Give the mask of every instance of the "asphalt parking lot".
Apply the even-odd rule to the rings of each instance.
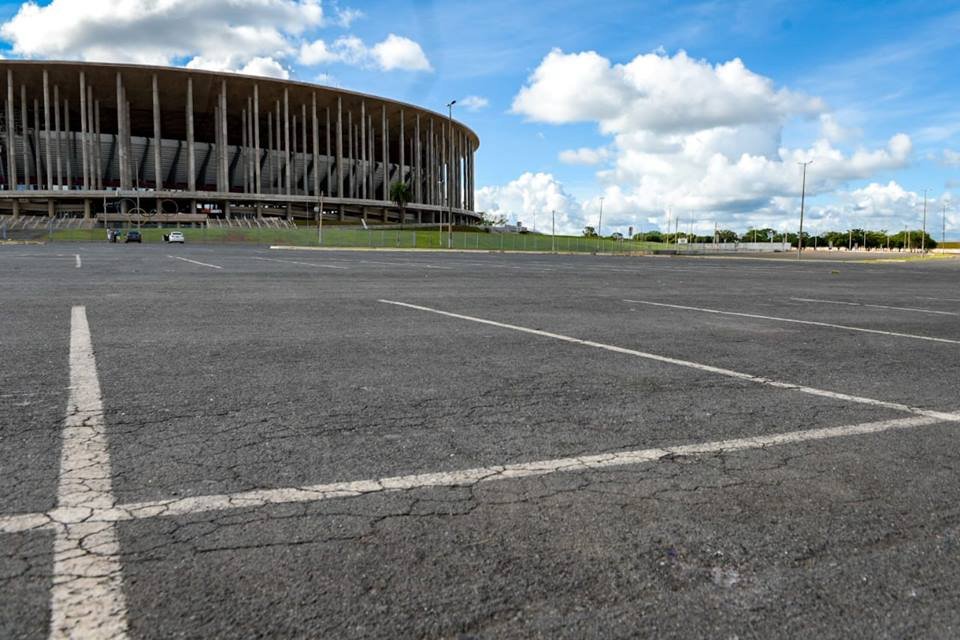
[[[817,261],[275,250],[249,246],[62,244],[0,247],[0,638],[84,637],[549,638],[562,637],[958,637],[960,616],[960,261],[884,264]]]

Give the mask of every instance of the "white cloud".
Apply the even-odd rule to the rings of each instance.
[[[519,220],[525,227],[533,228],[535,222],[537,230],[550,229],[552,212],[556,211],[556,228],[558,233],[580,233],[584,225],[581,206],[574,197],[566,192],[563,187],[551,174],[526,172],[514,181],[502,186],[490,186],[481,188],[475,193],[478,210],[497,216],[504,215],[511,224]]]
[[[323,12],[319,0],[232,0],[227,3],[215,0],[54,0],[48,6],[26,1],[11,19],[0,27],[0,35],[11,43],[13,54],[28,58],[53,58],[169,65],[184,59],[237,71],[258,58],[280,58],[294,50],[293,42],[308,29],[323,25]]]
[[[948,149],[943,149],[943,163],[952,166],[960,166],[960,152],[954,150]]]
[[[489,99],[479,96],[472,95],[461,99],[458,101],[458,105],[462,106],[470,111],[478,111],[489,106]]]
[[[385,40],[371,47],[371,53],[381,69],[386,71],[397,69],[412,71],[432,71],[432,68],[421,46],[416,42],[405,37],[389,34]]]
[[[691,59],[682,50],[672,57],[656,53],[640,55],[627,64],[613,64],[595,52],[567,54],[555,48],[544,59],[514,100],[513,111],[538,121],[556,124],[597,121],[606,134],[635,129],[665,132],[674,131],[695,131],[723,126],[777,122],[790,115],[817,115],[826,108],[820,100],[774,87],[772,81],[747,69],[739,59],[713,66],[704,61]]]
[[[362,11],[350,8],[338,8],[336,11],[336,24],[343,28],[349,28],[353,22],[364,17],[365,15]]]
[[[324,40],[319,39],[311,43],[303,43],[300,48],[299,53],[299,61],[303,64],[312,66],[315,65],[327,64],[339,61],[340,55],[329,48]]]
[[[863,134],[859,129],[845,127],[841,125],[833,114],[829,113],[824,113],[820,115],[820,124],[821,136],[825,139],[833,143],[845,142],[859,137]]]
[[[775,86],[772,81],[747,69],[739,59],[715,65],[688,57],[683,51],[671,56],[661,52],[640,55],[625,64],[615,64],[594,52],[567,54],[555,49],[546,56],[514,99],[512,110],[534,121],[558,124],[592,122],[612,143],[608,148],[567,150],[559,154],[563,162],[587,164],[612,163],[597,173],[612,224],[626,226],[636,219],[653,219],[664,227],[669,219],[697,219],[738,227],[760,222],[783,224],[799,207],[801,180],[797,162],[814,159],[807,176],[807,196],[831,192],[852,180],[869,179],[878,173],[903,167],[911,160],[912,142],[904,133],[892,136],[884,148],[843,149],[835,144],[856,137],[856,131],[843,128],[821,100]],[[788,148],[781,143],[785,125],[796,119],[819,119],[822,137],[801,148]],[[584,204],[594,210],[597,201]]]
[[[337,63],[370,68],[377,68],[383,71],[399,70],[412,71],[432,71],[432,67],[419,44],[410,39],[390,33],[386,39],[369,48],[360,38],[351,35],[339,37],[329,46],[323,39],[301,45],[298,58],[301,63],[310,66]]]
[[[46,6],[32,0],[22,4],[16,14],[0,27],[0,36],[10,42],[13,54],[27,58],[51,58],[167,65],[182,63],[187,67],[221,71],[231,71],[280,78],[290,78],[289,62],[294,59],[310,66],[336,62],[381,69],[432,70],[420,44],[393,34],[369,48],[356,36],[341,36],[330,46],[322,39],[304,43],[306,33],[327,25],[320,0],[109,0],[54,0]],[[347,28],[364,14],[359,10],[335,7],[332,24]]]
[[[836,202],[823,206],[811,207],[809,220],[811,231],[842,230],[850,228],[864,228],[894,232],[904,228],[917,229],[922,226],[924,199],[924,194],[907,190],[895,181],[891,181],[886,184],[872,183],[858,189],[838,192]],[[938,239],[944,226],[948,233],[960,229],[960,216],[953,210],[953,195],[946,191],[938,197],[929,195],[926,201],[928,233]]]
[[[352,65],[364,65],[371,66],[370,52],[361,39],[355,36],[350,35],[341,37],[334,42],[333,47],[337,56],[337,61]]]
[[[284,79],[289,79],[290,73],[280,62],[268,57],[256,57],[248,62],[240,69],[240,73],[248,75],[270,77]]]
[[[582,165],[596,165],[606,160],[609,156],[609,150],[605,148],[581,148],[574,150],[565,150],[560,152],[559,156],[559,160],[565,164]]]
[[[191,69],[201,69],[211,71],[220,71],[240,73],[248,75],[286,79],[290,77],[289,71],[278,61],[270,57],[256,57],[242,65],[234,58],[230,58],[221,60],[209,59],[198,56],[190,60],[185,66]]]

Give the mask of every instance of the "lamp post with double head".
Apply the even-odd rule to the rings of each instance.
[[[801,204],[800,219],[798,239],[797,259],[800,260],[803,248],[803,228],[804,216],[805,194],[805,178],[807,166],[814,161],[811,160],[797,163],[802,166],[802,181]]]
[[[602,220],[603,208],[604,196],[600,196],[599,199],[600,203],[599,212],[599,217],[598,221],[597,234],[598,239],[597,243],[598,251],[599,251],[602,238]]]
[[[448,212],[449,216],[448,223],[448,249],[452,247],[452,231],[453,213],[452,182],[453,148],[453,131],[452,108],[458,101],[454,99],[447,104],[448,112],[449,133],[448,137],[449,141],[449,150],[447,174],[447,188]]]

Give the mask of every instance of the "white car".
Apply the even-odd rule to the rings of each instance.
[[[183,233],[179,231],[174,231],[165,236],[165,238],[168,243],[179,243],[184,244],[185,240]]]

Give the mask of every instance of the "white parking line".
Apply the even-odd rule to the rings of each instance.
[[[75,264],[76,268],[81,268],[82,264],[81,258],[79,254],[75,254],[75,260],[76,260]]]
[[[454,267],[436,265],[424,263],[405,261],[378,261],[362,259],[357,261],[366,264],[372,264],[388,266],[403,266],[420,267],[432,269],[449,270],[453,270]]]
[[[0,516],[0,534],[17,533],[34,530],[49,526],[52,522],[48,514],[44,513],[25,513],[5,516]]]
[[[863,307],[910,312],[914,312],[930,314],[956,316],[960,315],[956,312],[952,312],[915,308],[910,308],[884,305],[830,300],[791,297],[790,300],[802,302],[807,302],[838,305],[848,306]]]
[[[349,498],[378,493],[385,493],[434,487],[462,486],[495,481],[628,466],[657,461],[666,456],[692,456],[757,449],[800,443],[911,429],[946,423],[937,417],[911,416],[911,417],[734,439],[551,459],[452,471],[249,491],[122,504],[111,510],[97,511],[97,521],[111,523],[159,517],[175,517],[216,511]],[[32,519],[40,523],[45,516],[41,514],[23,514],[0,519],[0,532],[10,531]],[[955,415],[951,421],[960,420],[960,416]]]
[[[306,502],[432,487],[460,486],[499,480],[513,479],[567,472],[578,472],[652,462],[669,455],[697,455],[744,450],[833,438],[879,433],[892,430],[913,428],[942,423],[938,418],[917,416],[882,421],[695,444],[605,453],[594,455],[552,459],[453,471],[314,485],[300,487],[257,490],[231,494],[212,495],[127,504],[122,507],[133,518],[180,516],[203,512],[300,502]]]
[[[253,257],[253,259],[282,263],[315,267],[322,268],[326,268],[344,270],[348,269],[348,267],[323,264],[275,259],[260,257]]]
[[[50,638],[118,638],[126,635],[126,611],[115,523],[95,518],[96,511],[112,508],[115,504],[111,486],[111,471],[106,438],[100,387],[85,308],[77,305],[72,310],[70,353],[70,394],[63,434],[57,508],[51,514],[55,529]]]
[[[683,310],[764,320],[815,326],[896,337],[960,345],[960,340],[894,332],[815,321],[797,319],[727,311],[689,306],[638,300],[624,299],[626,303],[638,304]]]
[[[177,259],[183,261],[194,264],[211,268],[218,269],[224,268],[221,266],[205,263],[193,260],[178,256],[168,255],[169,258]]]
[[[955,298],[951,298],[933,297],[923,296],[925,297],[918,297],[921,299],[939,301],[960,302],[960,299]]]
[[[642,358],[689,368],[777,388],[795,391],[811,395],[879,407],[921,415],[946,421],[960,421],[960,414],[947,413],[929,410],[898,403],[858,396],[779,381],[756,375],[670,357],[640,351],[549,332],[440,310],[402,302],[381,299],[380,302],[459,319],[540,336]]]

